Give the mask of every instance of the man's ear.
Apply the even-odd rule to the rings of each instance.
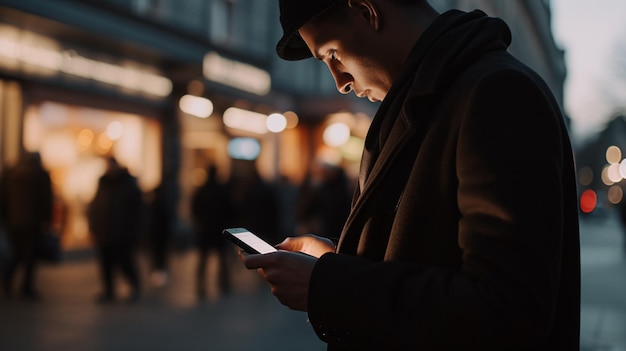
[[[381,24],[381,20],[379,11],[375,3],[369,0],[348,0],[348,6],[352,9],[358,10],[362,18],[368,22],[370,26],[376,30],[379,30]]]

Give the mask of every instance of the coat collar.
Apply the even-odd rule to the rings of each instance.
[[[399,197],[404,186],[404,181],[411,170],[414,160],[433,117],[432,109],[437,103],[438,95],[471,63],[479,56],[488,51],[506,49],[510,41],[510,31],[502,20],[487,17],[484,12],[477,10],[468,13],[457,10],[451,10],[439,16],[426,30],[414,46],[406,62],[399,79],[393,85],[375,116],[366,139],[359,183],[352,210],[343,229],[338,248],[342,252],[358,253],[363,228],[380,194],[385,191],[390,182],[395,190],[400,190]],[[414,155],[407,158],[407,153]]]
[[[384,185],[384,181],[388,178],[390,170],[398,170],[399,166],[403,172],[410,172],[413,163],[403,163],[399,158],[401,151],[405,149],[410,145],[417,145],[421,144],[421,140],[416,140],[417,132],[421,123],[417,123],[403,110],[395,121],[388,136],[387,141],[383,146],[363,185],[360,185],[355,198],[352,209],[344,226],[338,245],[342,252],[349,251],[356,254],[357,248],[362,227],[370,212],[371,207],[376,201]]]
[[[441,15],[424,33],[416,43],[408,57],[399,79],[392,87],[376,113],[366,139],[366,144],[362,160],[358,187],[350,214],[343,229],[338,246],[342,251],[356,252],[364,221],[368,218],[369,210],[380,192],[389,171],[409,173],[413,164],[397,164],[401,151],[412,145],[411,149],[417,151],[430,121],[431,115],[428,111],[437,90],[437,85],[445,71],[427,72],[430,65],[427,54],[437,44],[437,40],[455,23],[460,22],[466,13],[456,10],[452,10]],[[484,16],[483,12],[475,12],[472,17]],[[385,123],[391,123],[391,128],[385,128]]]

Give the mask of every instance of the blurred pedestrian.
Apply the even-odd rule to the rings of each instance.
[[[146,227],[151,269],[150,280],[152,285],[156,287],[162,287],[166,285],[169,278],[168,273],[169,249],[172,230],[174,210],[173,206],[174,202],[170,200],[167,183],[163,182],[153,190],[151,195],[149,205],[148,225]]]
[[[6,263],[12,253],[11,250],[6,225],[8,217],[8,196],[7,198],[8,190],[8,175],[11,167],[5,166],[0,173],[0,282],[4,282]]]
[[[297,223],[297,215],[296,210],[299,190],[298,186],[291,181],[288,176],[281,174],[278,178],[276,185],[276,190],[279,216],[279,232],[286,236],[294,235],[296,233]]]
[[[89,223],[89,227],[94,239],[98,256],[103,290],[96,300],[101,303],[110,302],[116,298],[115,279],[116,271],[119,269],[130,285],[131,291],[128,300],[135,303],[140,297],[140,279],[136,256],[139,232],[143,223],[143,203],[142,194],[136,178],[130,174],[127,168],[121,166],[114,157],[110,156],[106,159],[107,168],[104,174],[99,178],[97,191],[95,197],[89,205],[87,214]]]
[[[352,191],[349,181],[344,169],[339,166],[333,165],[320,161],[316,161],[313,165],[309,176],[301,188],[297,203],[298,215],[298,220],[303,226],[301,234],[312,233],[325,237],[337,240],[341,232],[346,219],[350,210]]]
[[[211,164],[207,170],[207,180],[193,193],[191,206],[193,222],[199,254],[196,272],[196,279],[197,295],[199,299],[205,299],[207,292],[207,276],[208,260],[211,253],[216,254],[218,258],[218,291],[223,294],[231,291],[231,280],[229,266],[229,259],[233,252],[222,235],[222,229],[232,226],[233,211],[228,184],[220,182],[218,178],[217,167]]]
[[[249,163],[245,166],[247,171],[233,174],[231,178],[231,185],[234,210],[236,215],[234,221],[238,227],[244,227],[273,244],[277,243],[283,239],[287,235],[280,232],[279,207],[279,201],[276,192],[275,184],[270,183],[263,179],[253,163]]]
[[[25,153],[15,166],[4,175],[1,184],[2,220],[8,233],[12,253],[5,268],[3,276],[3,288],[6,295],[10,297],[13,295],[13,281],[20,265],[24,270],[21,285],[21,296],[28,299],[39,299],[39,294],[35,286],[36,272],[40,257],[40,251],[44,235],[50,228],[52,218],[53,200],[53,195],[50,176],[48,172],[43,166],[39,152]]]

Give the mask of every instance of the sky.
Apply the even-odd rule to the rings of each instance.
[[[564,89],[564,109],[572,120],[572,130],[573,138],[581,142],[593,135],[615,114],[616,104],[608,96],[614,94],[621,94],[622,107],[626,107],[626,74],[620,76],[616,74],[616,61],[618,47],[622,47],[622,56],[626,57],[626,0],[552,0],[552,29],[557,45],[565,51],[565,59],[568,72]],[[626,65],[626,60],[621,61]]]

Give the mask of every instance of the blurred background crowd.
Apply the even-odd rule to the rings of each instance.
[[[97,178],[96,191],[92,199],[84,204],[84,214],[89,234],[86,241],[90,244],[80,250],[92,253],[98,262],[102,291],[94,300],[99,303],[113,302],[116,297],[116,279],[123,279],[131,288],[127,297],[132,303],[140,298],[142,288],[138,260],[140,254],[147,259],[151,285],[159,288],[168,282],[168,258],[174,251],[183,252],[197,249],[198,257],[195,272],[197,297],[201,300],[206,298],[209,257],[213,254],[217,256],[218,289],[224,294],[230,291],[230,266],[236,250],[222,235],[222,229],[232,227],[245,227],[275,245],[289,236],[310,233],[336,238],[349,211],[353,187],[342,167],[315,161],[305,181],[297,186],[284,176],[273,182],[264,180],[257,172],[254,162],[244,161],[250,171],[236,174],[225,180],[218,179],[218,168],[213,163],[207,166],[205,180],[195,188],[190,199],[190,226],[184,229],[176,228],[173,208],[161,185],[147,194],[142,191],[136,177],[113,156],[106,156],[104,172]],[[15,166],[7,168],[0,178],[1,195],[0,199],[4,246],[2,285],[5,297],[10,299],[19,296],[37,301],[41,296],[35,286],[37,266],[41,263],[57,263],[63,260],[64,246],[63,237],[67,223],[67,208],[54,194],[50,173],[44,166],[38,152],[25,153]],[[16,279],[17,271],[23,271],[23,277]]]

